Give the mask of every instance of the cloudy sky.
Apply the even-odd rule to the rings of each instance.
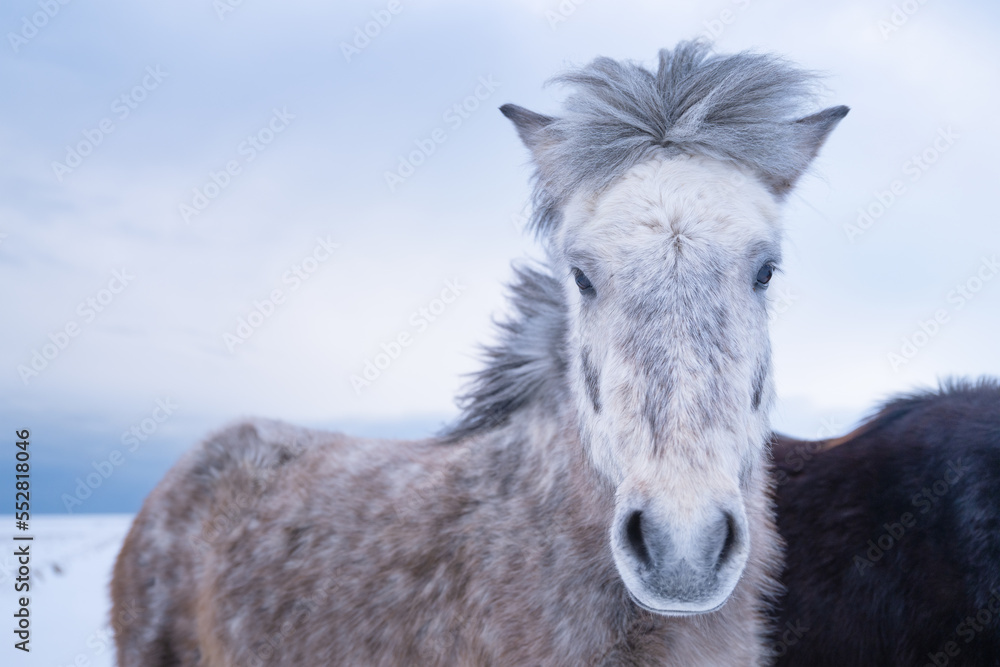
[[[205,431],[247,414],[370,433],[416,437],[455,414],[454,396],[477,363],[478,346],[492,338],[491,317],[501,313],[510,260],[540,252],[521,228],[530,172],[525,151],[497,107],[507,101],[555,114],[564,91],[543,83],[558,71],[602,55],[653,63],[658,49],[704,33],[724,52],[751,49],[774,52],[827,75],[820,105],[848,104],[852,109],[787,207],[786,262],[773,291],[778,427],[807,438],[844,431],[883,398],[951,376],[999,374],[1000,228],[997,218],[1000,86],[1000,7],[991,2],[881,2],[520,0],[501,3],[292,1],[74,2],[12,0],[0,9],[5,42],[0,48],[4,100],[0,112],[0,289],[5,317],[0,336],[0,416],[6,433],[32,428],[40,511],[64,511],[66,493],[81,500],[75,511],[133,510],[166,465]],[[351,383],[400,334],[409,342],[370,384]],[[124,458],[90,495],[77,487],[118,449]]]

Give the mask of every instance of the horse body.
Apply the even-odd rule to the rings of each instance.
[[[714,615],[674,619],[648,612],[631,602],[608,554],[606,533],[613,509],[612,490],[585,464],[576,434],[560,432],[557,419],[506,425],[488,436],[457,444],[364,440],[261,421],[238,424],[214,436],[180,462],[149,498],[126,542],[115,572],[115,606],[139,610],[142,629],[122,628],[119,658],[121,665],[210,665],[217,667],[264,665],[664,665],[757,664],[761,627],[759,592],[776,560],[764,541],[729,603]],[[761,531],[772,530],[768,508],[751,511]]]
[[[550,117],[511,105],[502,106],[537,165],[532,226],[546,244],[547,266],[519,269],[512,293],[515,312],[467,394],[460,419],[440,436],[417,444],[361,441],[264,422],[247,423],[215,436],[180,462],[148,498],[122,548],[113,579],[114,619],[133,618],[115,631],[122,666],[194,665],[431,664],[492,665],[764,665],[770,661],[765,614],[781,555],[769,495],[769,411],[774,399],[766,288],[781,258],[780,204],[848,109],[840,106],[801,117],[814,85],[811,76],[774,57],[755,54],[709,56],[705,44],[689,43],[661,53],[657,72],[603,58],[562,78],[574,88],[562,116]]]
[[[774,447],[778,525],[787,545],[776,652],[779,666],[840,667],[925,666],[1000,666],[1000,382],[985,380],[978,383],[952,383],[939,390],[896,399],[853,433],[835,440],[807,442],[778,437]]]

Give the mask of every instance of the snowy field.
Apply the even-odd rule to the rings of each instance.
[[[31,628],[30,655],[14,649],[12,616],[16,602],[14,587],[17,565],[13,553],[11,535],[6,529],[0,562],[0,585],[4,623],[0,629],[5,640],[0,656],[0,664],[11,667],[26,665],[41,667],[111,667],[114,663],[113,643],[109,623],[109,583],[114,560],[132,520],[132,515],[103,515],[41,515],[32,517],[30,534],[35,537],[31,545]],[[14,518],[9,515],[0,515],[3,527],[13,526]]]

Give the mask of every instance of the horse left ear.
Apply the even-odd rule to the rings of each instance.
[[[555,118],[543,115],[513,104],[504,104],[499,109],[503,115],[513,122],[522,141],[533,154],[542,143],[541,131],[552,122]]]
[[[779,198],[786,196],[813,160],[830,133],[849,112],[849,107],[841,105],[827,109],[792,122],[792,127],[795,156],[791,161],[788,174],[772,174],[766,179],[773,193]]]

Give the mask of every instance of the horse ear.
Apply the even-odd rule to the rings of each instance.
[[[555,120],[555,118],[536,113],[522,107],[512,104],[505,104],[500,107],[501,113],[513,122],[523,143],[533,152],[542,144],[541,130]]]
[[[849,111],[849,107],[841,105],[824,110],[797,120],[793,121],[794,149],[798,158],[787,174],[774,174],[766,180],[776,196],[782,198],[787,195],[815,157],[828,136]]]

